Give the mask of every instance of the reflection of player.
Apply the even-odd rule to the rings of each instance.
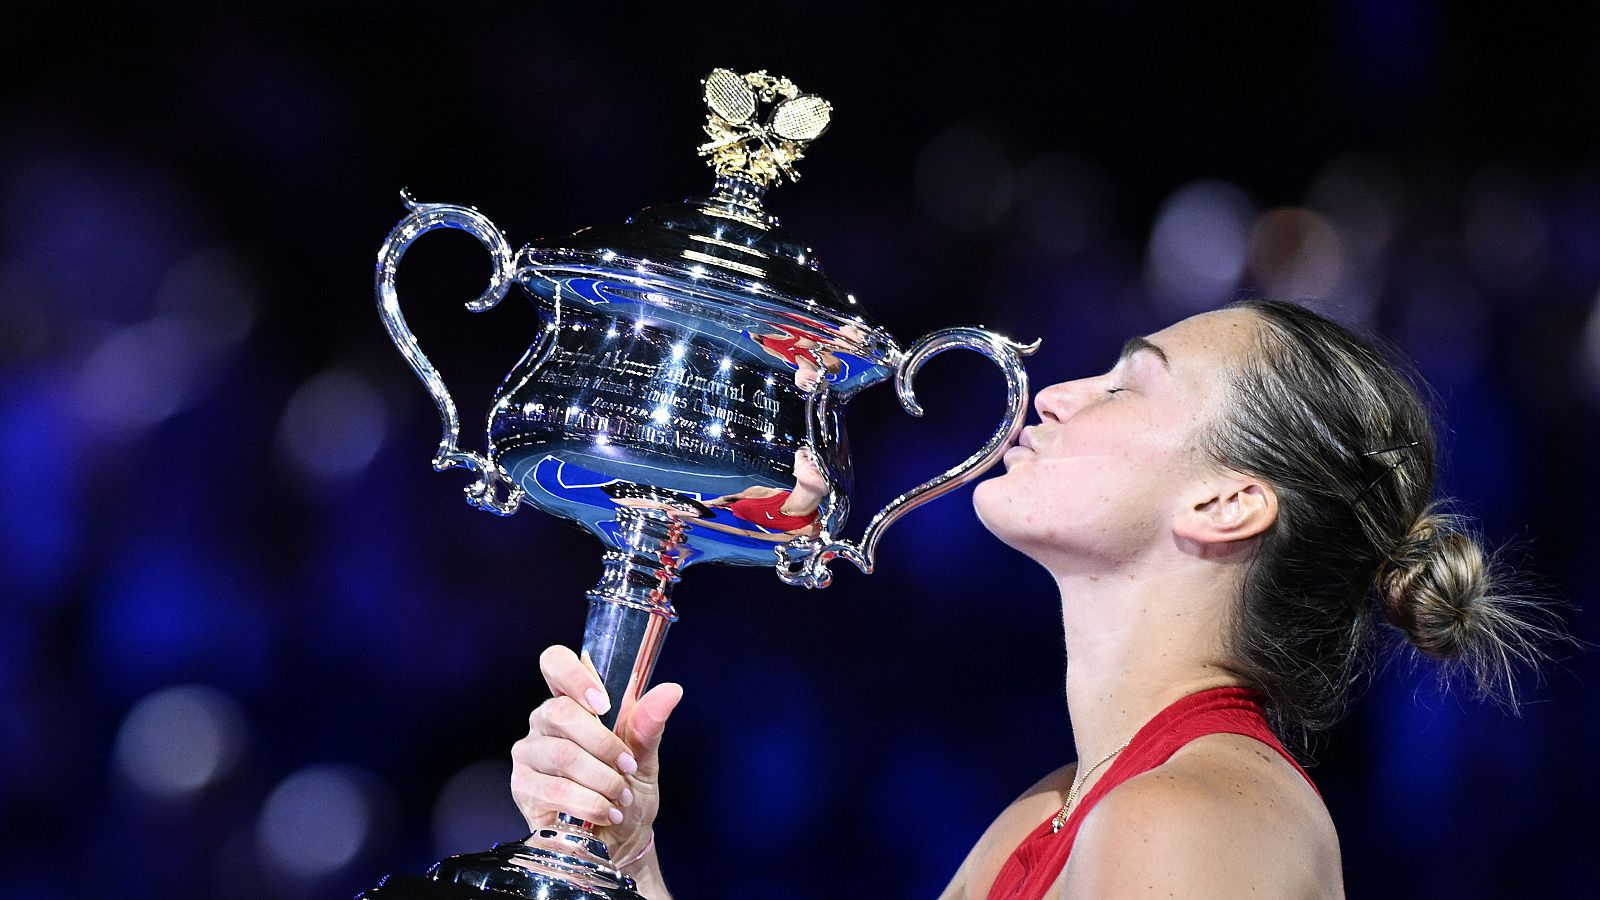
[[[699,518],[709,517],[712,513],[703,503],[689,496],[676,492],[625,481],[615,481],[599,487],[619,506],[647,509],[661,509],[672,515]]]
[[[751,334],[752,339],[771,355],[795,368],[795,385],[807,393],[816,387],[823,372],[833,374],[842,370],[842,362],[822,343],[827,339],[821,335],[790,325],[776,324],[777,333]]]
[[[824,373],[834,375],[843,370],[843,363],[834,351],[860,352],[859,345],[864,336],[860,328],[851,324],[839,327],[832,338],[826,332],[835,330],[826,324],[806,319],[799,320],[813,327],[809,329],[787,324],[773,324],[774,333],[752,333],[751,338],[770,354],[795,368],[794,384],[808,394],[816,387]]]
[[[820,470],[810,449],[803,447],[796,450],[794,460],[795,486],[789,490],[760,486],[751,487],[737,493],[705,501],[705,506],[726,508],[733,516],[760,526],[764,531],[740,529],[715,522],[702,522],[704,526],[764,539],[785,540],[795,536],[815,536],[819,531],[818,508],[827,488],[827,481]]]
[[[843,366],[836,356],[824,349],[798,355],[794,383],[802,391],[808,393],[815,389],[821,380],[824,369],[816,363],[820,359],[828,374],[836,374]]]

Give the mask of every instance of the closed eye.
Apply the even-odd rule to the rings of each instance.
[[[1106,393],[1111,394],[1117,394],[1127,389],[1120,387],[1116,387],[1114,388],[1108,388]]]

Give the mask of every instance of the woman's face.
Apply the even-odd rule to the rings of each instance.
[[[1108,373],[1054,385],[1037,392],[1035,405],[1041,421],[1028,427],[1004,458],[1005,474],[980,483],[974,495],[975,508],[986,527],[1003,541],[1049,567],[1054,562],[1089,558],[1113,565],[1130,562],[1172,539],[1171,526],[1183,503],[1200,503],[1200,484],[1218,470],[1198,443],[1205,427],[1224,411],[1227,377],[1250,349],[1258,320],[1246,310],[1224,310],[1191,317],[1145,338],[1130,339],[1120,360]]]
[[[818,466],[811,450],[805,446],[796,450],[793,463],[793,473],[795,477],[797,486],[817,491],[827,491],[827,481]]]

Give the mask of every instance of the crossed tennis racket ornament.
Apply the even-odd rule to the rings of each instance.
[[[770,76],[763,70],[742,75],[728,69],[716,69],[703,80],[704,100],[709,112],[704,130],[713,139],[699,148],[700,155],[711,155],[713,168],[719,176],[739,177],[768,188],[781,175],[798,182],[799,176],[793,164],[802,158],[805,147],[825,132],[831,120],[832,105],[819,95],[803,93],[787,78]],[[771,107],[765,122],[758,122],[758,112],[763,105]]]
[[[474,477],[463,491],[472,507],[503,516],[529,505],[588,531],[605,545],[599,582],[591,591],[582,650],[614,701],[602,722],[614,728],[647,686],[675,611],[668,595],[687,567],[705,562],[770,567],[788,584],[819,588],[831,582],[830,564],[842,558],[870,574],[882,532],[906,512],[975,478],[996,463],[1024,420],[1029,389],[1021,358],[1037,349],[975,326],[943,329],[904,347],[862,310],[857,298],[824,274],[813,250],[784,229],[763,205],[766,190],[783,179],[798,180],[795,164],[830,124],[832,105],[782,77],[717,68],[702,81],[710,141],[698,148],[717,174],[709,196],[648,207],[621,224],[596,226],[512,248],[500,230],[475,208],[404,200],[408,211],[379,248],[376,275],[377,307],[390,336],[434,401],[443,426],[433,468],[466,470]],[[920,416],[913,378],[927,360],[951,348],[973,350],[996,362],[1005,380],[1006,405],[990,438],[965,460],[887,503],[854,541],[839,536],[851,506],[852,468],[842,409],[865,387],[892,380],[904,409]],[[484,245],[493,260],[488,286],[466,309],[487,313],[516,286],[537,310],[541,323],[489,403],[484,450],[462,448],[457,404],[399,311],[397,265],[418,236],[443,227],[468,231]],[[425,875],[392,874],[362,896],[384,900],[419,898],[638,898],[633,881],[612,862],[600,828],[566,815],[523,838],[436,863]],[[503,564],[527,568],[526,555]]]

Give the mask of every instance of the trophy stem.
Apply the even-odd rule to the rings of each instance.
[[[585,595],[590,603],[581,655],[593,666],[613,704],[600,721],[613,731],[647,687],[667,631],[677,617],[669,598],[671,587],[680,580],[679,564],[688,525],[659,509],[618,508],[616,519],[624,549],[609,551],[603,557],[604,570],[598,584]]]
[[[616,516],[620,549],[606,552],[600,582],[586,595],[590,602],[582,653],[602,681],[613,704],[601,721],[614,730],[647,687],[668,628],[677,617],[669,600],[670,588],[677,583],[687,524],[659,509],[622,507]],[[451,857],[434,865],[425,877],[392,875],[362,896],[371,900],[468,900],[505,895],[536,900],[640,900],[633,880],[618,869],[590,823],[562,813],[554,825],[539,828],[520,841],[503,843],[488,851]]]

